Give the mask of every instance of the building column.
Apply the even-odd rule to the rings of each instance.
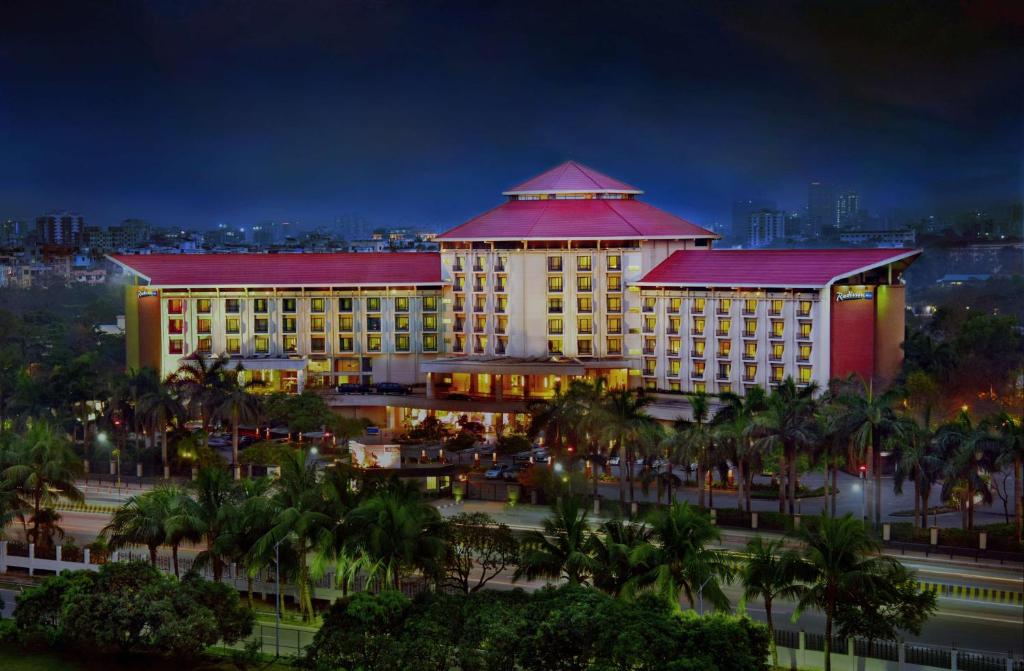
[[[478,392],[478,373],[469,373],[469,388],[468,393],[471,395],[476,395]]]
[[[301,394],[304,390],[306,379],[306,373],[305,369],[301,369],[297,371],[297,383],[296,389],[298,394]]]
[[[434,384],[433,373],[428,372],[426,378],[426,399],[436,399],[436,394]]]
[[[504,380],[504,375],[500,374],[494,374],[492,378],[492,388],[494,397],[496,401],[504,401],[504,392],[503,388]]]
[[[523,377],[523,396],[524,400],[528,400],[530,398],[531,390],[531,375],[526,373]]]

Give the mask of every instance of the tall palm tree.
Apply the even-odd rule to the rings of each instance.
[[[651,530],[645,524],[628,522],[620,519],[612,519],[602,524],[596,533],[591,535],[589,539],[588,551],[593,563],[593,586],[613,596],[630,598],[640,586],[642,579],[651,569],[644,558],[651,556],[648,549],[651,537]]]
[[[679,435],[682,448],[681,452],[694,460],[697,466],[698,507],[705,507],[705,489],[707,485],[707,470],[709,466],[711,454],[714,448],[715,437],[709,421],[710,417],[710,397],[702,391],[688,396],[691,407],[691,420],[680,418],[675,421],[674,426]]]
[[[209,434],[215,410],[221,403],[224,377],[229,361],[228,357],[204,357],[194,354],[183,360],[176,371],[169,376],[169,381],[184,393],[187,408],[193,417],[199,417],[202,423],[203,432]]]
[[[1022,522],[1024,522],[1024,483],[1022,483],[1022,463],[1024,463],[1024,421],[1019,417],[1014,417],[1009,412],[1004,412],[991,419],[987,424],[996,434],[998,442],[998,454],[996,460],[996,465],[1002,468],[1009,466],[1013,468],[1014,480],[1015,526],[1016,539],[1018,543],[1022,541]]]
[[[626,496],[626,479],[628,479],[629,501],[631,505],[634,499],[633,469],[637,444],[646,441],[647,437],[655,431],[656,423],[644,410],[649,400],[641,390],[616,390],[606,394],[604,403],[597,409],[598,415],[595,419],[603,427],[602,436],[610,445],[610,451],[617,447],[619,455],[619,468],[620,474],[619,493],[620,505],[625,506]]]
[[[198,473],[195,480],[189,483],[188,488],[191,495],[183,499],[168,523],[174,530],[192,536],[197,535],[204,541],[206,548],[196,556],[196,566],[210,564],[215,581],[220,581],[223,575],[226,558],[221,537],[229,528],[234,502],[239,498],[239,492],[229,475],[217,468],[201,468]]]
[[[744,602],[753,599],[761,599],[765,607],[766,617],[774,668],[778,665],[772,607],[775,599],[797,599],[801,593],[797,579],[798,573],[797,568],[798,556],[794,551],[786,549],[782,540],[767,541],[759,536],[748,541],[745,556],[738,576],[744,588],[742,598]]]
[[[351,554],[363,556],[368,564],[377,566],[384,573],[386,582],[393,588],[399,587],[401,577],[411,570],[419,570],[424,576],[435,577],[439,575],[445,551],[440,515],[435,507],[424,501],[417,490],[401,483],[395,482],[362,502],[346,516],[344,525],[348,536],[346,544]]]
[[[729,455],[737,466],[737,497],[738,507],[742,509],[745,502],[747,512],[751,512],[751,494],[753,475],[753,466],[758,465],[760,461],[759,454],[754,446],[754,436],[756,429],[755,418],[766,408],[767,396],[762,386],[755,386],[747,390],[744,396],[728,393],[721,394],[722,407],[716,414],[716,420],[721,441],[729,446]]]
[[[28,536],[31,543],[38,542],[40,514],[43,507],[48,507],[61,498],[77,502],[85,498],[74,482],[82,474],[82,463],[71,448],[65,435],[44,421],[36,420],[29,425],[26,431],[16,437],[8,450],[7,465],[2,474],[7,486],[15,490],[25,507],[32,510],[32,529]]]
[[[873,381],[861,380],[856,391],[841,393],[838,400],[842,413],[841,423],[852,444],[863,456],[867,471],[867,478],[873,482],[873,496],[869,498],[870,504],[869,517],[877,526],[881,521],[881,450],[887,440],[900,438],[905,428],[895,410],[897,392],[891,389],[880,394],[875,391]]]
[[[893,441],[892,449],[897,458],[893,484],[895,493],[901,494],[904,483],[908,480],[912,482],[914,490],[914,525],[920,520],[921,529],[926,528],[930,496],[933,486],[942,480],[945,465],[936,447],[935,438],[936,434],[926,419],[921,423],[909,416],[902,419],[905,426],[901,433],[901,439]]]
[[[673,504],[652,513],[648,521],[653,542],[640,559],[649,563],[652,568],[642,581],[676,609],[680,609],[680,599],[684,595],[692,606],[698,602],[702,605],[705,598],[718,610],[729,610],[730,604],[721,586],[731,580],[732,572],[727,557],[722,551],[708,548],[709,544],[720,539],[720,531],[704,513],[687,502]]]
[[[520,546],[521,552],[519,565],[514,574],[513,580],[542,578],[555,579],[563,578],[573,585],[587,584],[593,573],[594,564],[589,552],[590,527],[587,518],[587,510],[576,497],[563,497],[552,506],[552,515],[544,520],[541,530],[529,530],[523,535]]]
[[[803,585],[799,589],[798,613],[809,608],[821,611],[825,616],[825,671],[830,671],[833,624],[837,606],[846,594],[873,588],[873,579],[894,563],[890,559],[874,556],[880,546],[868,533],[865,525],[848,514],[840,517],[819,516],[815,525],[802,525],[795,535],[802,542],[801,561],[796,564],[797,577]]]
[[[226,370],[222,373],[221,388],[213,416],[230,423],[232,432],[232,467],[234,479],[240,479],[241,468],[238,458],[239,436],[239,426],[241,422],[257,422],[261,412],[260,398],[253,394],[251,390],[265,386],[262,381],[254,379],[245,380],[243,366],[239,363],[234,369]]]
[[[765,408],[755,419],[755,433],[758,437],[755,444],[760,450],[778,450],[782,457],[780,468],[780,512],[785,512],[782,501],[787,500],[789,514],[795,514],[797,475],[797,456],[800,451],[812,449],[818,439],[819,426],[816,415],[818,404],[816,397],[818,386],[813,383],[800,388],[791,377],[787,377],[767,398]],[[787,490],[786,496],[782,492],[784,482]]]
[[[248,600],[251,608],[253,602],[253,580],[267,564],[262,557],[253,556],[252,550],[255,545],[273,526],[274,508],[268,494],[272,483],[268,478],[246,479],[240,483],[240,499],[231,503],[231,511],[228,517],[228,527],[221,536],[219,551],[226,557],[244,569],[246,574]]]
[[[332,541],[331,530],[333,519],[326,511],[326,507],[315,464],[308,463],[308,451],[302,450],[286,455],[280,465],[280,474],[273,485],[271,497],[273,512],[270,529],[252,547],[252,561],[268,563],[275,557],[275,547],[280,546],[291,555],[295,568],[299,605],[304,621],[309,621],[313,617],[312,596],[312,579],[309,562],[311,555],[326,546]]]
[[[963,529],[973,530],[974,522],[975,497],[980,496],[984,503],[991,503],[992,495],[988,475],[993,469],[996,453],[997,437],[986,425],[975,425],[966,411],[961,411],[954,420],[940,427],[936,433],[935,442],[941,452],[944,469],[942,495],[945,500],[958,500],[963,516]]]
[[[151,491],[131,497],[115,511],[110,521],[102,530],[102,535],[108,539],[108,546],[113,550],[132,545],[143,545],[147,547],[151,565],[156,565],[158,547],[167,541],[167,522],[172,514],[173,500],[181,493],[174,488],[158,488]]]
[[[170,475],[170,469],[168,457],[168,439],[167,434],[173,424],[182,422],[185,417],[185,409],[170,385],[165,381],[139,399],[139,412],[143,419],[151,428],[155,440],[160,440],[161,458],[164,479],[168,479]]]

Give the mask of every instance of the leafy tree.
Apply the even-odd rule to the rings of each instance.
[[[745,556],[738,576],[744,588],[742,598],[744,603],[752,599],[761,599],[765,605],[766,619],[773,662],[773,666],[778,666],[778,662],[772,609],[775,599],[793,600],[799,596],[800,590],[797,580],[798,576],[797,563],[799,559],[797,553],[786,549],[782,541],[767,541],[758,536],[747,542]]]
[[[899,564],[883,564],[878,575],[871,580],[870,589],[858,589],[846,594],[838,602],[835,617],[839,637],[859,637],[867,640],[869,645],[878,640],[896,640],[903,631],[919,636],[923,625],[936,609],[936,597],[933,592],[921,590],[913,573]]]
[[[618,448],[619,461],[620,485],[619,497],[621,505],[626,505],[626,479],[628,483],[630,504],[634,501],[633,480],[633,472],[637,445],[651,440],[653,435],[658,429],[658,425],[643,409],[650,401],[640,390],[614,390],[606,394],[604,402],[599,406],[595,419],[596,425],[603,427],[602,436],[610,445],[609,452]]]
[[[209,436],[215,411],[219,407],[223,397],[224,376],[230,361],[227,357],[204,357],[194,353],[182,360],[178,368],[167,380],[184,394],[186,407],[193,417],[198,416],[202,423],[202,430]]]
[[[554,579],[564,578],[571,584],[586,584],[592,574],[593,563],[589,553],[589,527],[586,508],[577,497],[563,497],[552,506],[552,515],[544,520],[541,530],[531,530],[524,533],[520,543],[520,563],[514,574],[514,580],[543,578]]]
[[[173,424],[183,422],[186,414],[185,409],[170,385],[161,382],[158,387],[139,399],[139,411],[144,421],[148,423],[152,429],[153,434],[160,444],[164,479],[170,478],[170,467],[168,459],[168,438],[167,434]]]
[[[716,413],[715,422],[720,442],[729,448],[726,454],[737,466],[737,505],[742,509],[745,501],[747,513],[751,512],[751,493],[754,470],[753,466],[761,466],[760,454],[754,445],[754,436],[756,429],[756,416],[766,408],[767,397],[763,388],[755,385],[747,390],[744,396],[728,393],[721,395],[722,408]]]
[[[985,504],[992,502],[992,493],[987,473],[993,470],[998,438],[986,425],[975,425],[967,411],[961,411],[954,420],[940,427],[935,436],[935,442],[939,449],[944,467],[942,493],[944,500],[958,502],[963,514],[963,529],[972,530],[974,525],[975,498],[979,495]]]
[[[593,586],[613,596],[633,597],[650,569],[647,559],[650,555],[651,530],[644,524],[632,523],[617,519],[612,519],[599,526],[598,533],[590,535],[588,551],[593,560]]]
[[[239,426],[242,421],[255,422],[259,418],[262,405],[259,398],[252,393],[253,389],[262,388],[265,384],[259,379],[244,379],[244,367],[240,363],[233,369],[223,370],[219,393],[214,412],[214,416],[229,423],[231,427],[232,437],[232,468],[235,480],[240,479],[240,465],[238,457],[239,439]]]
[[[172,514],[172,498],[178,494],[167,488],[158,488],[146,493],[132,496],[114,512],[110,522],[102,529],[102,535],[109,538],[108,545],[113,550],[132,545],[144,545],[148,549],[150,564],[155,567],[158,548],[168,539],[167,523]]]
[[[387,655],[401,631],[410,602],[399,591],[385,590],[376,596],[362,591],[336,601],[325,615],[323,623],[307,653],[306,662],[312,669],[381,669],[379,661]]]
[[[1013,493],[1015,534],[1018,544],[1022,539],[1022,523],[1024,523],[1024,484],[1022,470],[1024,462],[1024,420],[1009,413],[1002,413],[985,423],[993,433],[997,451],[996,460],[997,465],[1004,468],[1008,466],[1012,468],[1014,483]]]
[[[517,565],[519,553],[518,542],[507,525],[498,523],[487,513],[462,513],[446,520],[444,526],[444,536],[447,550],[445,560],[445,584],[452,586],[467,594],[479,591],[491,580],[507,569]],[[474,568],[478,570],[478,576],[473,580]]]
[[[239,492],[230,477],[223,470],[215,468],[204,468],[199,470],[196,479],[188,484],[190,495],[181,499],[181,504],[167,522],[170,527],[189,536],[197,535],[205,541],[206,548],[196,556],[196,564],[200,566],[207,564],[211,566],[215,581],[221,580],[225,563],[221,535],[225,533],[230,523],[232,505],[238,498]]]
[[[800,451],[812,449],[818,438],[819,427],[816,414],[818,407],[816,396],[818,389],[816,383],[798,387],[792,377],[788,377],[767,397],[765,409],[756,418],[756,446],[763,451],[778,450],[783,458],[779,471],[786,476],[780,478],[780,512],[784,512],[783,499],[788,500],[788,513],[795,514],[797,476],[797,456]],[[783,482],[785,482],[787,491],[783,497]]]

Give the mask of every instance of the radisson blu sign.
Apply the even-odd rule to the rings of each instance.
[[[837,292],[836,297],[836,302],[843,302],[851,300],[871,300],[873,296],[873,291],[855,291],[851,290],[847,291]]]

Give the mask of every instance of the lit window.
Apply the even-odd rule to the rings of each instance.
[[[772,382],[777,383],[782,382],[784,378],[784,366],[777,366],[773,365],[771,368],[771,378]]]
[[[325,331],[325,318],[321,315],[315,315],[310,317],[310,328],[311,332],[317,333],[321,333]]]
[[[581,275],[577,277],[577,290],[581,292],[588,292],[592,291],[593,287],[593,280],[591,275]]]
[[[609,275],[607,278],[607,290],[612,292],[616,292],[621,291],[621,275]]]
[[[757,330],[757,320],[753,319],[745,319],[744,322],[744,337],[755,337]]]
[[[240,319],[237,317],[227,317],[225,324],[225,331],[228,333],[240,333]]]
[[[340,297],[338,300],[338,311],[341,312],[351,313],[353,310],[353,299],[350,297]]]
[[[610,355],[622,355],[622,342],[621,338],[615,337],[609,337],[607,340],[607,353]]]
[[[236,337],[230,337],[226,339],[226,350],[229,355],[237,355],[241,353],[241,342],[240,338]]]
[[[812,325],[810,322],[800,322],[800,337],[806,339],[811,337]]]
[[[559,314],[563,312],[563,303],[561,298],[548,298],[548,314]]]
[[[592,297],[588,296],[581,296],[577,298],[577,311],[581,313],[592,313]]]
[[[295,333],[297,330],[297,321],[295,317],[291,316],[287,316],[283,318],[283,333]]]
[[[607,312],[617,313],[622,311],[622,298],[619,296],[613,296],[609,295],[607,298]]]
[[[197,351],[200,353],[209,354],[212,350],[212,338],[208,337],[199,337],[197,343]]]
[[[423,316],[423,330],[428,331],[435,331],[437,328],[437,314],[428,314]]]
[[[394,300],[394,308],[396,312],[409,312],[409,297],[396,297]]]
[[[410,338],[408,334],[399,334],[395,336],[395,350],[398,352],[408,352],[410,349]]]
[[[756,379],[757,371],[757,364],[747,364],[744,369],[744,380],[748,382],[752,382]]]
[[[211,313],[212,303],[211,299],[197,299],[197,312],[202,314],[206,314]]]
[[[552,293],[561,293],[563,290],[563,278],[560,276],[552,276],[548,278],[548,291]]]
[[[757,299],[745,299],[744,304],[744,314],[754,314],[756,311],[757,303]]]
[[[730,340],[718,340],[718,357],[729,357],[731,353],[731,344],[732,344]]]
[[[212,329],[212,320],[209,318],[198,318],[197,321],[197,333],[203,334],[207,334],[211,333]]]
[[[288,335],[283,337],[282,345],[284,353],[294,353],[298,351],[297,344],[297,337],[293,335]]]
[[[350,352],[354,351],[354,339],[350,336],[339,336],[339,352]]]
[[[410,319],[408,315],[396,315],[395,320],[395,330],[399,332],[408,331],[410,326]]]
[[[592,321],[591,317],[579,317],[578,320],[578,332],[582,334],[591,334],[593,330]]]
[[[772,360],[782,360],[784,353],[784,343],[774,343],[772,346]]]
[[[169,345],[168,350],[170,354],[183,354],[183,340],[179,338],[169,339]]]
[[[780,320],[772,320],[771,324],[773,337],[782,337],[784,333],[784,322]]]
[[[423,346],[423,351],[428,352],[433,352],[437,350],[437,334],[424,334],[422,338]]]
[[[270,341],[268,336],[256,336],[254,339],[254,349],[257,354],[265,354],[269,353],[270,345]]]
[[[798,361],[805,362],[810,361],[811,353],[812,349],[810,344],[801,344],[799,348]]]
[[[679,356],[681,349],[681,342],[682,342],[680,338],[669,338],[668,342],[668,346],[669,354],[675,356]]]
[[[807,300],[803,300],[799,302],[799,316],[810,316],[811,310],[812,302]]]
[[[312,298],[310,302],[310,308],[311,312],[320,313],[325,311],[326,307],[326,302],[325,298],[321,297]]]
[[[706,366],[706,362],[702,360],[697,360],[693,362],[693,375],[699,378],[703,377],[705,372]]]
[[[354,321],[352,315],[341,315],[338,320],[338,330],[344,332],[349,332],[353,331]]]
[[[240,299],[225,299],[225,311],[230,314],[236,314],[240,313]]]
[[[367,311],[374,312],[379,312],[381,309],[381,299],[378,297],[371,297],[366,299],[366,307]]]
[[[744,358],[751,359],[756,358],[757,352],[757,343],[753,341],[744,343]]]
[[[269,309],[269,301],[264,298],[259,298],[253,300],[254,310],[257,313],[267,313]]]
[[[718,324],[717,335],[728,335],[731,329],[731,319],[719,319]]]
[[[382,339],[380,335],[368,335],[367,338],[367,351],[372,352],[380,352],[382,345]]]
[[[643,324],[643,331],[646,333],[653,333],[656,328],[657,318],[653,316],[645,316]]]
[[[593,354],[592,347],[592,341],[588,339],[581,339],[577,341],[577,351],[579,355],[584,356],[590,356]]]
[[[548,354],[555,354],[559,355],[563,353],[562,340],[561,338],[548,338]]]
[[[588,255],[582,255],[577,257],[577,270],[582,271],[590,271],[592,268],[592,257]]]
[[[297,302],[295,298],[284,298],[282,301],[282,311],[286,313],[292,313],[296,312],[297,306]]]
[[[498,313],[503,313],[507,311],[508,297],[503,295],[495,296],[494,311]]]
[[[168,324],[168,332],[171,334],[182,334],[184,331],[184,320],[179,318],[175,319],[169,319]]]
[[[608,317],[607,322],[607,328],[609,334],[622,334],[622,321],[621,317]]]
[[[607,256],[607,270],[621,270],[621,256],[617,254],[612,254]]]
[[[169,314],[182,314],[184,309],[183,303],[183,299],[171,299],[167,301],[167,310]]]
[[[718,310],[719,314],[727,314],[730,312],[732,304],[732,299],[720,299],[718,303]]]
[[[437,310],[437,296],[424,296],[422,300],[422,307],[423,311],[433,312]]]
[[[254,331],[257,333],[269,333],[269,319],[265,318],[254,318]]]
[[[681,370],[681,359],[672,359],[669,363],[669,375],[673,377],[679,377]]]
[[[563,323],[562,319],[558,318],[548,318],[548,332],[551,334],[563,334]]]
[[[677,313],[681,311],[682,301],[681,297],[671,297],[669,300],[669,311],[673,313]]]
[[[694,393],[706,393],[706,382],[695,382],[694,385]]]
[[[701,317],[694,317],[693,320],[692,332],[695,334],[703,334],[705,327],[705,318]]]
[[[800,366],[799,369],[799,378],[801,384],[807,384],[811,382],[812,376],[812,368],[808,366]]]
[[[703,357],[705,352],[705,339],[693,340],[693,352],[694,356]]]
[[[562,258],[559,256],[549,256],[547,259],[547,267],[549,272],[560,272],[562,269]]]

